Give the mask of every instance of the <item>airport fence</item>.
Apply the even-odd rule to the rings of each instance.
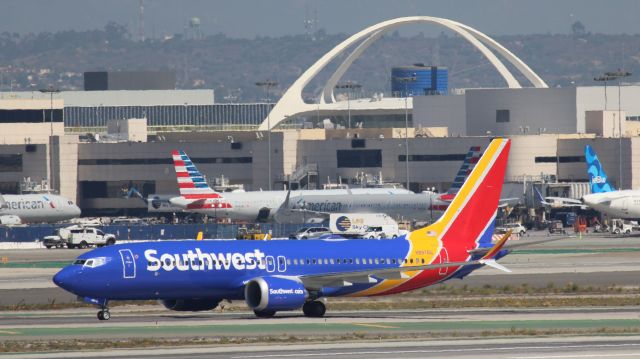
[[[115,234],[118,240],[158,240],[191,239],[196,238],[198,232],[202,231],[205,239],[232,239],[236,237],[238,229],[241,225],[233,224],[133,224],[131,225],[110,225],[96,226],[105,232]],[[65,227],[69,224],[56,224],[46,225],[39,225],[0,227],[0,242],[32,242],[41,239],[45,236],[53,234],[57,228]],[[306,225],[302,224],[260,224],[261,231],[267,232],[271,231],[273,239],[285,237]]]

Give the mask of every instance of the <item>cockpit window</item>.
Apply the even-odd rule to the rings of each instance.
[[[105,257],[97,257],[93,258],[87,259],[83,265],[85,267],[95,268],[103,265],[107,263],[107,258]]]
[[[85,259],[76,259],[73,263],[73,265],[84,265],[86,261]]]

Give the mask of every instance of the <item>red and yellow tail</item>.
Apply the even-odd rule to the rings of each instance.
[[[456,262],[465,262],[471,258],[469,251],[477,248],[483,236],[490,236],[493,229],[493,224],[498,206],[505,174],[510,146],[510,139],[493,139],[490,144],[440,219],[431,225],[411,232],[407,238],[411,244],[411,249],[407,257],[417,257],[427,255],[431,257],[428,263],[433,264]],[[387,284],[385,289],[374,294],[391,294],[419,288],[447,278],[460,267],[446,267],[435,271],[429,270],[411,272],[408,280]]]

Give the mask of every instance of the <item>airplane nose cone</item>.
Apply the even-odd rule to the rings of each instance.
[[[74,205],[73,212],[73,213],[75,217],[79,217],[81,214],[81,209],[76,205]]]
[[[53,280],[54,284],[55,284],[61,288],[66,290],[72,292],[75,274],[75,268],[65,267],[53,276]]]

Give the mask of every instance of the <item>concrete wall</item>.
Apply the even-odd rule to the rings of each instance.
[[[627,189],[631,187],[633,182],[638,182],[633,177],[635,173],[640,180],[640,172],[632,171],[634,166],[638,166],[638,164],[632,165],[632,156],[633,151],[632,144],[637,139],[621,138],[595,138],[593,139],[572,139],[560,140],[559,145],[559,154],[565,156],[584,156],[584,148],[586,144],[591,145],[595,151],[610,182],[617,188]],[[565,180],[588,181],[587,168],[585,161],[576,163],[564,163],[560,165],[560,175],[559,179]],[[620,174],[622,174],[622,184],[620,184]],[[620,164],[622,164],[622,172],[620,172]],[[640,150],[639,146],[636,150]]]
[[[605,86],[581,87],[576,88],[576,109],[578,128],[578,132],[584,132],[584,128],[585,112],[592,110],[608,110],[617,112],[618,108],[618,87],[613,83],[606,87],[606,109],[605,106]],[[626,112],[626,116],[640,116],[640,86],[620,86],[620,106],[622,111]]]
[[[415,128],[424,127],[440,127],[445,126],[449,128],[449,134],[454,137],[460,135],[465,135],[467,131],[466,121],[467,115],[466,116],[465,95],[449,95],[445,96],[417,96],[413,98],[413,124]]]
[[[552,88],[546,89],[528,88],[520,89],[474,89],[466,90],[465,98],[467,123],[467,135],[476,136],[486,135],[488,130],[494,135],[520,135],[528,128],[527,134],[536,134],[540,132],[555,133],[575,133],[577,129],[576,118],[576,95],[575,88]],[[503,123],[496,123],[496,110],[509,110],[510,118],[509,122]]]

